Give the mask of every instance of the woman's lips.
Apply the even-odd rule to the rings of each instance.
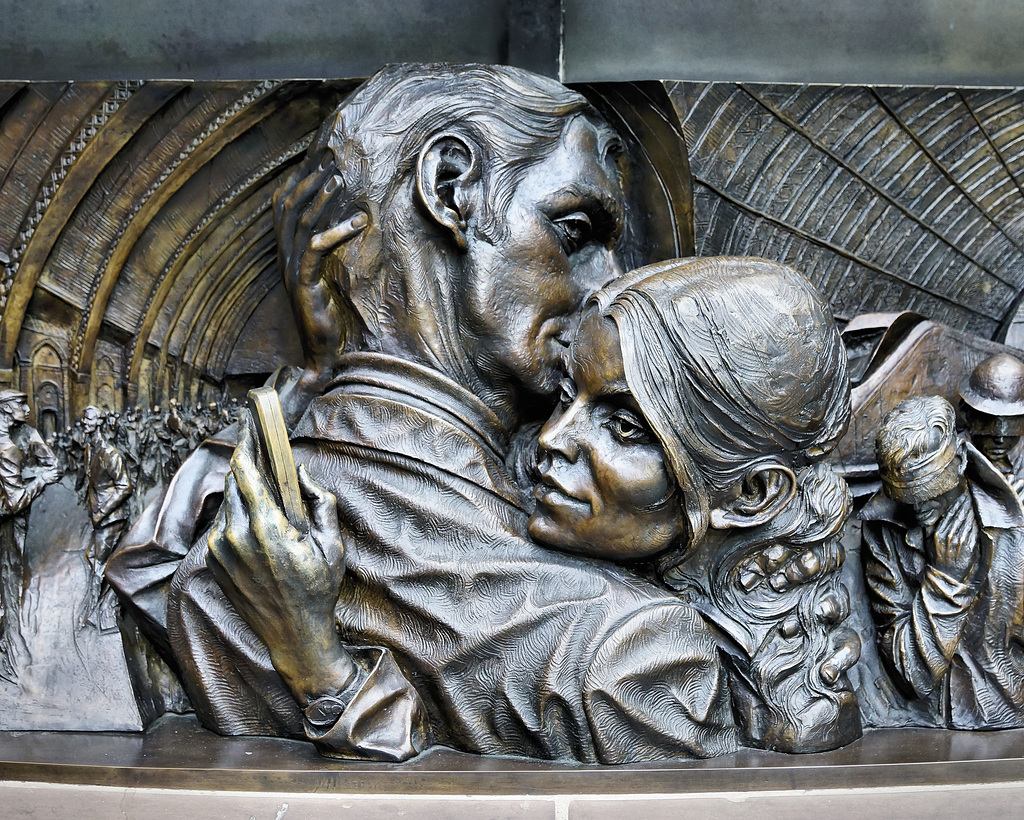
[[[590,508],[590,503],[575,496],[565,488],[549,473],[542,473],[540,480],[534,491],[537,501],[552,506],[560,506],[577,508],[582,507]]]

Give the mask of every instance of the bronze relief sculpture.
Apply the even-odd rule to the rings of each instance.
[[[154,375],[149,409],[83,409],[76,428],[57,434],[59,456],[79,479],[88,571],[78,632],[122,640],[139,726],[162,712],[194,709],[203,725],[225,735],[269,735],[310,740],[326,756],[404,762],[434,744],[477,753],[606,764],[729,754],[744,745],[786,752],[828,751],[852,742],[865,728],[918,723],[953,728],[1017,727],[1021,679],[1015,653],[1024,606],[1012,577],[1023,520],[1012,451],[1021,415],[1021,365],[1003,354],[977,363],[999,345],[963,346],[963,361],[921,383],[941,385],[979,449],[957,435],[951,408],[940,426],[919,415],[902,424],[911,450],[890,447],[888,419],[875,458],[861,450],[874,413],[904,397],[902,383],[869,408],[852,403],[847,350],[824,297],[793,267],[749,255],[670,259],[693,253],[684,156],[663,148],[672,128],[653,102],[559,83],[509,67],[392,65],[359,85],[315,99],[330,114],[310,137],[291,144],[276,181],[248,204],[271,236],[242,242],[273,274],[264,320],[288,298],[300,360],[279,368],[267,384],[277,390],[287,434],[265,437],[219,383],[213,392],[172,389],[173,367]],[[866,323],[884,331],[855,377],[880,381],[901,333],[921,331],[920,317]],[[279,94],[283,120],[325,117],[265,83],[246,100]],[[672,219],[652,211],[655,186],[642,169],[662,163],[663,202],[682,204]],[[92,316],[79,357],[123,335]],[[131,373],[166,360],[149,342],[132,341]],[[940,462],[942,493],[918,487],[925,463]],[[234,247],[224,236],[212,250],[221,259]],[[148,329],[166,320],[147,303]],[[294,480],[268,465],[297,465]],[[281,480],[299,501],[282,504]],[[893,685],[876,696],[864,680]]]
[[[1024,674],[1021,627],[1024,617],[1024,600],[1019,570],[1024,542],[1024,509],[1017,494],[1000,471],[971,444],[958,437],[953,407],[940,397],[906,399],[884,418],[876,444],[884,491],[864,510],[865,571],[883,659],[908,698],[923,700],[938,726],[967,729],[1018,727],[1024,723]]]
[[[674,593],[607,563],[552,553],[526,535],[529,503],[505,464],[522,394],[552,392],[585,295],[621,274],[611,249],[625,225],[618,138],[582,99],[551,83],[507,69],[385,70],[346,102],[322,132],[302,170],[277,199],[278,235],[297,317],[307,343],[307,367],[299,379],[279,377],[280,391],[293,422],[310,392],[329,386],[311,401],[291,434],[311,524],[307,533],[288,526],[260,476],[250,433],[244,433],[229,467],[212,442],[183,467],[160,514],[142,518],[108,569],[108,578],[130,600],[176,666],[204,723],[226,733],[272,733],[308,737],[329,754],[403,759],[423,748],[428,738],[471,751],[608,762],[727,753],[738,743],[724,671],[708,625]],[[816,721],[817,733],[772,719],[754,729],[757,743],[800,751],[840,744],[860,732],[842,672],[857,655],[847,649],[820,657],[838,713]],[[838,366],[824,440],[806,445],[820,457],[844,425],[845,370]],[[517,119],[506,123],[467,102],[497,83],[513,104]],[[373,124],[377,109],[393,117],[404,105],[412,123],[385,135]],[[390,177],[364,165],[369,142],[382,167],[407,170]],[[645,556],[681,540],[681,531],[652,538]],[[154,596],[152,564],[162,567],[166,592]],[[799,344],[813,348],[827,326],[819,322]],[[836,569],[836,556],[817,557],[811,546],[799,553]],[[796,494],[796,478],[778,491],[777,505]],[[374,719],[384,704],[395,704],[391,720]],[[515,164],[525,143],[532,163]],[[779,573],[795,562],[775,555]],[[665,685],[688,697],[664,698]],[[683,505],[669,517],[682,522]]]

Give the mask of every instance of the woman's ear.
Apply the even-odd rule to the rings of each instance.
[[[710,523],[713,528],[719,529],[755,527],[770,521],[786,506],[796,493],[797,479],[792,469],[779,463],[759,464],[744,476],[738,495],[730,498],[711,510]]]
[[[420,202],[435,222],[449,230],[459,248],[464,251],[467,247],[466,230],[471,201],[470,189],[479,180],[479,166],[476,150],[464,137],[449,133],[443,133],[434,136],[425,144],[419,155],[416,172],[417,192]]]

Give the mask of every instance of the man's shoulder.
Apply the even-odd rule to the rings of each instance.
[[[888,526],[898,529],[905,530],[909,528],[909,523],[900,504],[889,497],[881,488],[872,496],[862,509],[859,516],[862,522]]]

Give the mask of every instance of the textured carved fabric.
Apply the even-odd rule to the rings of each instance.
[[[725,677],[712,639],[700,615],[674,597],[615,566],[552,552],[529,542],[519,493],[502,463],[507,441],[492,413],[467,391],[434,372],[381,355],[350,356],[333,391],[314,401],[292,437],[296,456],[338,498],[339,518],[354,536],[337,613],[338,627],[347,643],[388,646],[428,707],[435,739],[472,752],[616,763],[659,758],[718,755],[734,751],[737,742]],[[201,544],[179,568],[170,592],[169,636],[189,687],[203,697],[213,717],[246,713],[254,700],[271,712],[287,707],[290,696],[272,672],[266,652],[253,650],[255,636],[237,617],[224,621],[217,609],[228,605],[204,564]],[[194,520],[201,505],[197,496],[192,506]]]
[[[84,461],[88,466],[87,481],[87,495],[90,512],[94,525],[107,525],[125,521],[128,515],[128,509],[124,502],[130,497],[133,487],[125,465],[124,459],[115,447],[105,441],[98,444],[90,442],[86,449]]]
[[[968,477],[979,533],[982,568],[964,583],[927,565],[922,530],[900,516],[902,511],[885,496],[875,496],[862,513],[866,581],[879,636],[880,653],[900,684],[926,703],[937,725],[960,729],[1024,727],[1024,539],[1019,504],[1013,504],[1013,490],[978,460],[984,458],[975,452],[970,455]]]

